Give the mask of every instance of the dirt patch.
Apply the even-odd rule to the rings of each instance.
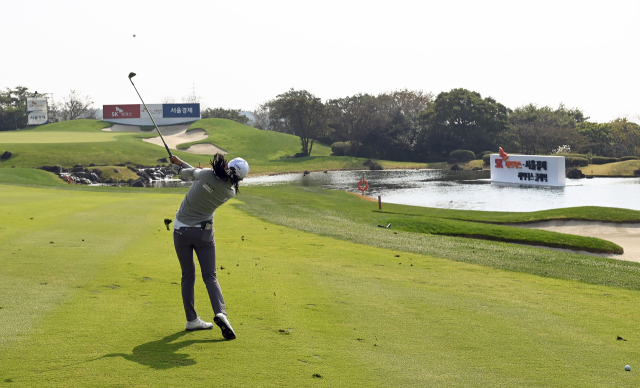
[[[345,192],[355,196],[362,200],[369,201],[377,202],[378,200],[375,198],[370,197],[365,195],[364,196],[361,194],[345,191]]]

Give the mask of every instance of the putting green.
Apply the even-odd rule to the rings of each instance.
[[[127,135],[122,133],[102,133],[80,132],[9,132],[7,133],[0,133],[0,144],[7,144],[42,143],[85,143],[106,142],[115,141],[117,136]]]

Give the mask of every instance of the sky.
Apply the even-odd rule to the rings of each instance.
[[[135,71],[135,84],[146,104],[160,103],[168,96],[178,101],[191,94],[201,97],[201,106],[251,110],[291,88],[307,90],[324,101],[363,93],[376,94],[401,89],[420,90],[437,94],[462,87],[492,98],[512,109],[531,103],[541,106],[579,108],[594,122],[607,122],[623,116],[637,122],[640,115],[639,71],[640,1],[544,1],[403,1],[350,0],[298,1],[137,0],[88,1],[31,0],[27,2],[1,0],[0,24],[3,28],[0,88],[23,86],[40,93],[53,93],[55,102],[61,102],[72,89],[91,98],[96,106],[141,103],[126,75]]]

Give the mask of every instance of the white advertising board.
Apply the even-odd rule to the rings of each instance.
[[[151,115],[154,119],[159,118],[163,118],[163,104],[148,104],[147,107]],[[143,105],[141,103],[140,108],[140,118],[148,118],[149,116]]]
[[[491,154],[490,158],[491,174],[491,183],[497,183],[518,184],[538,186],[566,186],[565,160],[564,156],[514,155],[510,155],[504,159],[500,154]]]
[[[40,125],[48,123],[47,108],[47,99],[43,97],[40,98],[36,97],[27,97],[27,125]]]

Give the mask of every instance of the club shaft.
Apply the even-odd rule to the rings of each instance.
[[[142,98],[131,78],[129,78],[140,99],[143,104],[143,105],[154,125],[166,149],[171,159],[172,155],[172,154],[163,137],[156,123],[147,107]]]

